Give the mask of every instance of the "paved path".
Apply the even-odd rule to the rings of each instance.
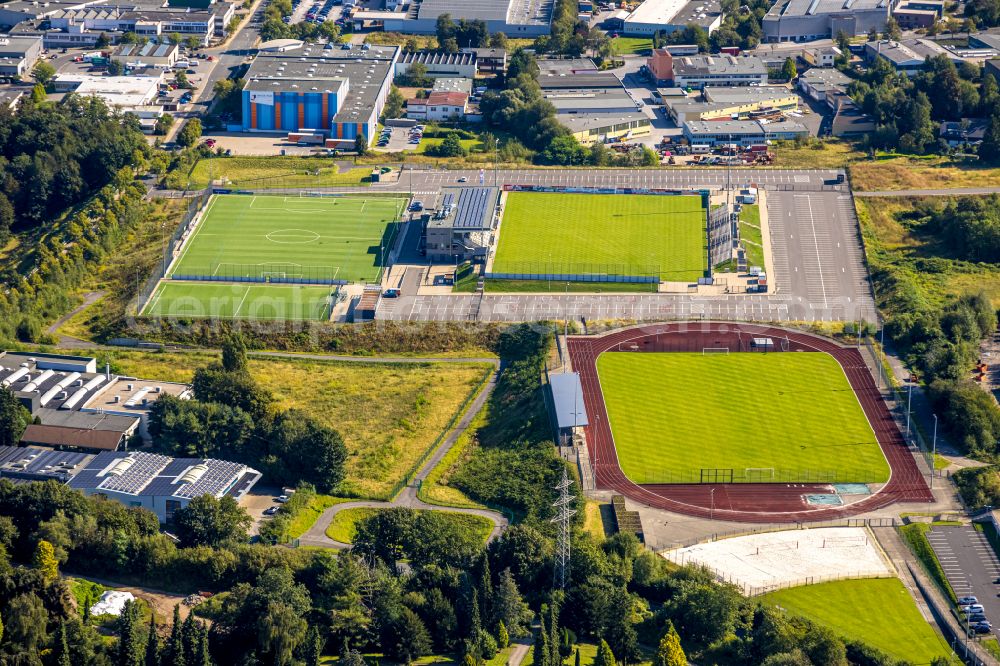
[[[508,526],[508,520],[501,514],[492,510],[447,507],[429,504],[419,499],[417,495],[417,487],[441,461],[457,440],[468,428],[473,419],[487,403],[495,387],[499,374],[502,370],[498,368],[463,416],[441,444],[415,475],[413,485],[407,485],[397,497],[390,502],[378,501],[357,501],[338,504],[326,510],[299,540],[299,545],[344,549],[350,548],[350,544],[333,540],[325,534],[337,514],[347,509],[360,508],[380,508],[403,507],[415,509],[453,512],[480,516],[488,519],[495,525],[487,541],[489,542],[497,538]]]
[[[46,332],[53,335],[58,334],[58,329],[74,316],[87,308],[105,295],[104,291],[88,292],[84,298],[83,302],[71,311],[58,319],[46,329]]]
[[[979,195],[1000,194],[1000,187],[985,187],[981,188],[951,188],[927,190],[906,190],[884,191],[872,191],[868,192],[860,191],[854,191],[854,197],[908,197],[931,196],[946,196]]]

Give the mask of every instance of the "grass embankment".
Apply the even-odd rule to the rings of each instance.
[[[865,154],[855,149],[854,145],[846,141],[836,139],[822,140],[813,139],[799,144],[792,142],[778,142],[773,149],[775,156],[774,166],[785,169],[805,169],[809,168],[824,169],[830,169],[843,168],[853,163],[866,158]]]
[[[416,152],[419,154],[425,154],[428,149],[440,145],[445,140],[439,137],[430,137],[428,138],[423,138],[417,147]],[[482,149],[482,145],[478,139],[460,139],[460,143],[465,151],[470,152],[476,151]]]
[[[880,198],[876,199],[855,198],[856,205],[868,259],[880,294],[891,293],[893,284],[901,278],[918,291],[919,297],[932,306],[940,306],[955,295],[984,291],[995,307],[1000,305],[1000,266],[990,263],[965,261],[950,258],[950,254],[939,239],[923,230],[915,211],[929,199]],[[929,202],[936,205],[944,205],[947,198],[937,197]]]
[[[928,574],[953,603],[957,603],[957,596],[948,581],[940,562],[927,537],[927,533],[931,530],[932,526],[925,523],[913,523],[898,528],[899,533],[910,549],[920,562]]]
[[[334,497],[327,495],[316,495],[308,502],[306,506],[300,509],[292,518],[288,528],[288,535],[291,540],[302,536],[316,521],[325,510],[337,504],[352,501],[351,499],[345,498]]]
[[[493,366],[471,363],[357,363],[275,358],[250,358],[249,369],[260,385],[274,393],[277,409],[299,408],[340,432],[348,449],[347,475],[339,494],[377,499],[385,499],[430,447],[472,390],[479,385],[485,372]],[[217,358],[207,353],[180,354],[116,351],[109,355],[115,371],[121,374],[172,381],[190,382],[195,370]]]
[[[337,513],[326,531],[326,535],[333,540],[345,543],[352,543],[356,535],[359,523],[385,509],[358,507],[343,510]],[[493,523],[485,517],[467,514],[450,512],[438,512],[438,516],[453,522],[463,532],[470,533],[481,543],[485,545],[486,541],[493,529]]]
[[[743,205],[740,214],[739,221],[740,237],[746,251],[747,265],[764,268],[764,251],[759,206],[754,204],[752,205]]]
[[[626,476],[638,483],[700,483],[702,469],[733,469],[733,481],[804,482],[822,480],[845,482],[883,482],[888,479],[889,467],[864,413],[838,362],[826,354],[705,354],[701,353],[635,354],[608,352],[598,357],[597,366],[620,464]],[[745,397],[748,385],[755,387],[755,397],[768,405],[766,411]],[[773,469],[773,476],[755,477],[745,469]],[[692,396],[714,396],[710,402],[692,401]],[[663,439],[663,432],[670,432],[669,442]],[[835,432],[828,426],[838,424]]]
[[[371,172],[371,168],[357,167],[341,172],[332,158],[292,156],[274,156],[268,157],[253,156],[249,157],[217,157],[201,159],[194,165],[189,176],[192,187],[199,188],[208,186],[210,180],[224,179],[234,187],[279,187],[308,187],[363,186],[368,185],[367,178]]]
[[[486,508],[485,506],[469,498],[464,492],[449,484],[451,474],[455,468],[468,458],[469,452],[468,448],[473,439],[475,432],[485,424],[485,412],[481,412],[473,418],[468,427],[456,441],[436,466],[421,483],[418,492],[419,499],[430,504],[463,508]]]
[[[77,313],[61,325],[56,333],[83,340],[90,340],[103,331],[115,327],[124,318],[127,308],[135,305],[137,284],[136,275],[146,278],[163,259],[164,240],[174,232],[190,201],[182,199],[153,199],[148,206],[148,212],[116,253],[116,261],[106,263],[95,273],[89,275],[75,295],[82,301],[87,292],[102,292],[103,296],[93,304]]]
[[[762,598],[762,603],[779,606],[793,615],[799,615],[831,629],[849,640],[859,640],[876,648],[895,658],[915,664],[928,664],[934,657],[951,655],[951,651],[944,640],[922,616],[913,599],[897,578],[845,580],[791,588],[771,593]]]
[[[851,180],[853,189],[860,191],[922,190],[936,189],[1000,187],[1000,168],[983,167],[976,161],[936,156],[906,156],[880,155],[874,160],[859,161],[851,165]]]

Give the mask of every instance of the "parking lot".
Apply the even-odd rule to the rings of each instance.
[[[392,152],[399,152],[407,150],[417,150],[423,134],[424,125],[418,125],[412,128],[402,127],[385,127],[376,142],[376,150]]]
[[[1000,637],[1000,586],[995,583],[1000,575],[1000,563],[983,532],[977,531],[972,525],[952,526],[933,526],[928,538],[941,564],[949,583],[958,597],[975,596],[983,607],[986,618],[994,624],[993,634]]]

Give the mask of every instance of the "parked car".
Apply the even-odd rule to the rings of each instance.
[[[959,606],[969,605],[974,604],[979,604],[977,597],[973,596],[965,596],[958,599]]]
[[[289,501],[289,499],[290,499],[288,495],[280,495],[275,498],[275,501],[280,503],[284,503]]]
[[[986,622],[981,622],[975,624],[971,627],[975,633],[980,634],[985,634],[991,632],[991,627],[990,623]]]
[[[457,182],[461,183],[465,183],[469,181],[468,177],[464,176],[461,177],[457,179],[459,180]]]
[[[264,510],[264,515],[274,515],[278,512],[279,508],[280,507],[274,506],[272,506]]]
[[[980,604],[969,604],[961,607],[960,610],[967,615],[975,613],[981,613],[985,611],[984,607]]]

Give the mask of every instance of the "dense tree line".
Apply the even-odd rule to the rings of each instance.
[[[157,450],[180,457],[213,457],[243,462],[262,471],[270,483],[288,485],[306,481],[323,493],[333,492],[343,478],[346,449],[339,433],[317,422],[313,417],[298,410],[275,412],[271,394],[257,384],[247,369],[245,347],[241,338],[235,336],[225,344],[222,361],[197,370],[192,382],[195,400],[183,400],[168,396],[156,402],[151,410],[149,428]]]
[[[341,33],[339,26],[333,21],[327,20],[320,23],[312,23],[305,21],[289,24],[284,23],[282,19],[291,15],[293,10],[291,0],[271,0],[264,10],[264,20],[260,30],[261,39],[265,40],[293,38],[308,41],[315,41],[320,38],[324,38],[331,42],[339,42]]]
[[[993,195],[985,197],[968,197],[950,200],[939,210],[932,210],[922,221],[922,227],[942,241],[952,256],[976,262],[1000,263],[1000,196]]]
[[[917,154],[948,151],[948,145],[938,138],[937,123],[944,121],[958,121],[967,117],[989,117],[996,113],[1000,103],[1000,89],[992,75],[982,76],[980,66],[965,64],[958,68],[946,55],[926,59],[921,72],[912,77],[896,72],[888,61],[878,57],[861,77],[848,86],[849,92],[865,113],[872,117],[876,124],[876,131],[865,138],[869,148],[894,149]]]
[[[148,211],[143,199],[145,188],[134,180],[135,172],[145,166],[149,150],[133,116],[113,114],[101,100],[68,95],[60,104],[23,102],[18,113],[0,112],[0,175],[4,182],[0,199],[0,235],[5,237],[11,228],[32,236],[32,241],[0,263],[0,278],[5,286],[0,296],[0,337],[28,342],[44,342],[41,321],[51,320],[69,310],[75,304],[71,293],[98,271],[112,251],[127,238]],[[44,226],[43,235],[34,231]]]
[[[133,166],[148,151],[134,115],[115,115],[99,100],[71,95],[60,104],[23,102],[18,109],[0,111],[0,242],[5,242],[11,231],[39,226],[68,208],[80,203],[114,180],[121,169]]]

